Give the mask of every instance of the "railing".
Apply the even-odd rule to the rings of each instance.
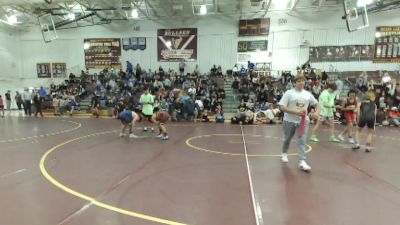
[[[342,76],[344,75],[340,72],[338,72],[338,77],[337,75],[338,79],[339,79],[345,83],[346,86],[347,84],[350,88],[350,90],[355,90],[356,92],[357,97],[360,97],[365,93],[363,92],[358,88],[357,87],[355,84],[356,83],[351,82],[348,78],[349,77]]]

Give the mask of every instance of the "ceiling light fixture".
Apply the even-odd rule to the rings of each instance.
[[[288,3],[292,0],[274,0],[273,2],[276,9],[281,10],[289,9],[288,8]]]
[[[84,49],[86,50],[90,48],[90,43],[89,42],[85,42],[84,45]]]
[[[201,5],[200,8],[200,14],[203,15],[207,14],[207,9],[206,5]]]
[[[69,13],[67,16],[67,18],[71,21],[75,20],[75,18],[76,18],[74,13]]]
[[[357,2],[357,6],[360,7],[362,7],[373,3],[373,0],[358,0]]]
[[[133,18],[138,18],[139,17],[138,10],[136,9],[132,9],[131,16]]]
[[[10,25],[14,25],[14,24],[18,23],[16,15],[10,15],[12,16],[7,16],[7,21]]]

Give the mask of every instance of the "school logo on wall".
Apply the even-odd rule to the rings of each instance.
[[[179,29],[158,29],[157,47],[158,61],[197,61],[197,28],[183,28]]]
[[[123,48],[125,51],[132,50],[142,50],[142,51],[146,49],[146,38],[144,37],[132,37],[130,38],[122,38],[122,42]]]

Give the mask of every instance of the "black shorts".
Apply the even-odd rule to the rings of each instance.
[[[152,122],[152,115],[143,115],[144,118],[150,122]]]
[[[362,128],[366,126],[370,129],[374,129],[375,125],[375,120],[373,119],[360,119],[359,124],[358,122],[358,127]]]

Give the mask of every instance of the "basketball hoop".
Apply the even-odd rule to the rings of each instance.
[[[56,28],[54,24],[54,21],[51,14],[46,14],[38,17],[39,24],[41,28],[42,35],[45,43],[48,43],[56,39],[58,39],[58,34],[57,36]]]
[[[344,0],[343,3],[345,15],[343,18],[344,20],[345,18],[348,29],[349,33],[350,32],[358,30],[365,28],[369,26],[369,22],[367,10],[366,5],[359,6],[358,1],[359,0]]]

